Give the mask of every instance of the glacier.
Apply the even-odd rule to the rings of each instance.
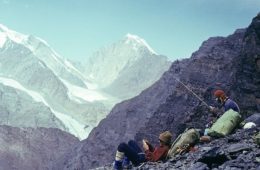
[[[65,84],[68,89],[68,94],[71,99],[76,101],[80,103],[82,103],[81,99],[82,100],[84,100],[88,102],[99,101],[107,100],[109,99],[96,90],[92,90],[90,89],[84,88],[74,85],[70,83],[65,80],[61,79],[64,84]]]
[[[72,117],[54,110],[54,109],[49,106],[49,105],[42,96],[37,92],[27,89],[18,82],[12,79],[8,78],[0,77],[0,83],[1,83],[7,86],[14,87],[12,88],[18,89],[25,92],[31,96],[36,102],[41,102],[45,105],[50,108],[50,109],[55,115],[58,118],[63,122],[66,128],[68,128],[69,132],[71,133],[80,139],[85,139],[88,135],[93,127],[85,128],[85,125],[84,125],[80,123]]]

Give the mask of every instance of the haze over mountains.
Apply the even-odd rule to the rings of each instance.
[[[64,130],[82,139],[86,138],[90,132],[108,113],[115,104],[121,101],[135,96],[143,90],[159,79],[163,72],[167,70],[170,64],[166,57],[157,55],[145,41],[138,37],[133,35],[128,35],[124,40],[114,44],[104,50],[100,50],[93,55],[83,70],[58,54],[43,40],[37,37],[29,35],[24,35],[10,29],[3,25],[0,25],[0,89],[1,95],[0,102],[0,124],[18,127],[52,127]],[[143,68],[149,63],[149,68]]]

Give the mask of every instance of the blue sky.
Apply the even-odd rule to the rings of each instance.
[[[135,34],[147,41],[148,43],[157,53],[165,55],[173,60],[179,58],[186,57],[190,57],[191,53],[198,49],[202,42],[212,36],[225,36],[231,34],[238,28],[243,28],[248,26],[253,18],[260,10],[260,0],[40,0],[0,0],[0,23],[18,32],[37,36],[47,41],[58,53],[67,58],[79,61],[83,61],[95,51],[102,47],[110,44],[124,38],[127,33]]]

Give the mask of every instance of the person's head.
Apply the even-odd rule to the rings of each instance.
[[[224,102],[227,97],[224,91],[222,90],[217,90],[214,92],[214,96],[216,97],[216,100],[222,103]]]
[[[167,131],[164,132],[159,135],[160,146],[166,145],[170,146],[168,145],[171,145],[171,142],[172,136],[171,132]]]

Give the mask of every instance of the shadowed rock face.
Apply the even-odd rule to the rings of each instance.
[[[0,169],[2,170],[17,169],[21,170],[38,169],[53,169],[55,164],[56,166],[57,160],[61,159],[67,151],[79,142],[77,138],[69,134],[58,129],[52,128],[39,128],[35,129],[31,128],[19,128],[2,125],[0,127]]]
[[[183,83],[194,92],[202,99],[209,104],[215,104],[212,98],[212,93],[214,89],[221,88],[226,91],[228,96],[237,101],[244,115],[250,114],[254,112],[259,112],[260,99],[260,83],[259,79],[260,75],[260,54],[259,50],[260,46],[259,32],[260,22],[259,14],[253,21],[248,29],[237,30],[234,34],[225,38],[221,37],[211,38],[203,43],[199,50],[192,54],[192,58],[174,62],[169,70],[152,86],[144,91],[138,96],[130,100],[117,104],[107,118],[100,122],[99,126],[93,130],[88,139],[81,142],[72,153],[67,154],[67,159],[63,161],[65,165],[65,169],[83,169],[100,166],[110,162],[114,159],[114,155],[117,145],[121,142],[133,138],[139,141],[143,138],[147,138],[153,142],[157,141],[159,133],[167,129],[177,135],[183,131],[186,127],[204,128],[210,114],[206,106],[181,83]]]
[[[258,16],[254,18],[252,24],[248,28],[245,34],[243,47],[242,48],[242,52],[240,55],[240,59],[238,65],[238,70],[236,74],[236,83],[232,85],[235,90],[237,99],[241,104],[241,108],[250,112],[258,111],[259,114],[260,106],[260,13]]]

